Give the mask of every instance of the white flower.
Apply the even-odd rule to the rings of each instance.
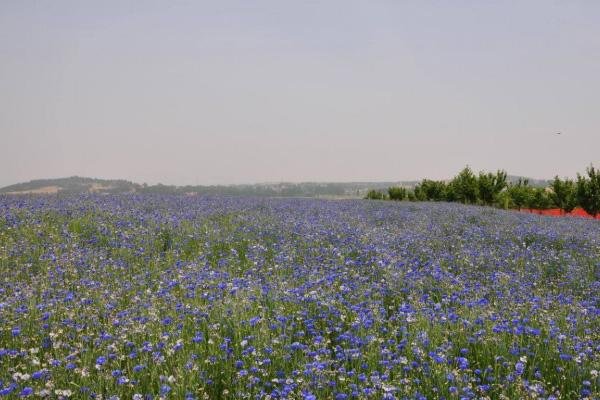
[[[520,357],[520,361],[523,363],[527,363],[527,357],[528,356],[524,355]]]

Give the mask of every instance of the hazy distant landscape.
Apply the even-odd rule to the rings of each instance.
[[[107,194],[126,193],[156,193],[189,194],[238,195],[262,196],[303,197],[330,197],[363,198],[371,189],[380,190],[386,190],[390,187],[398,186],[412,188],[420,181],[370,182],[338,182],[318,183],[314,182],[296,183],[262,183],[238,185],[230,185],[194,186],[190,185],[182,186],[159,184],[154,185],[140,184],[124,180],[113,180],[78,177],[68,177],[70,178],[42,179],[15,184],[0,188],[0,193],[9,194],[48,194],[103,193]],[[535,179],[530,179],[531,186],[546,186],[550,181]],[[509,175],[508,179],[511,183],[518,181],[519,177]]]

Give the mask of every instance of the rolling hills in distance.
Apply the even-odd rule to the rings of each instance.
[[[82,194],[86,193],[107,194],[134,193],[151,193],[199,195],[228,195],[251,196],[300,197],[362,198],[369,189],[386,189],[391,186],[414,187],[419,181],[410,181],[354,182],[310,182],[292,183],[288,182],[222,185],[190,185],[180,186],[160,184],[153,185],[141,184],[125,180],[106,179],[72,176],[73,177],[50,179],[40,179],[11,185],[0,188],[0,194],[20,195],[35,194]],[[537,179],[529,179],[531,186],[547,186],[550,181]],[[512,182],[516,181],[521,177],[515,176],[509,176],[507,181]]]

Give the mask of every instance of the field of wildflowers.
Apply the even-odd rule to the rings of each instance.
[[[554,399],[598,398],[600,390],[600,224],[595,220],[553,218],[457,204],[178,196],[84,196],[0,197],[0,397],[127,399]]]

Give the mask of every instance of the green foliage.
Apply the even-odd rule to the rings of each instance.
[[[94,220],[94,214],[90,214],[80,217],[71,219],[67,225],[67,230],[79,241],[88,245],[92,245],[98,247],[105,247],[109,245],[110,239],[107,232],[102,230]]]
[[[413,202],[418,200],[415,194],[415,191],[413,190],[408,190],[407,193],[407,199],[412,202]]]
[[[201,244],[200,240],[196,239],[197,238],[190,237],[183,243],[182,250],[182,258],[187,261],[193,260],[200,254],[201,250]]]
[[[557,175],[553,181],[551,185],[552,191],[550,196],[554,204],[562,210],[568,213],[572,211],[577,205],[576,188],[575,183],[569,179],[561,180]]]
[[[162,228],[158,234],[155,242],[155,246],[158,251],[162,253],[169,251],[173,246],[173,237],[171,231],[167,228]]]
[[[499,171],[494,174],[489,172],[487,173],[480,172],[477,182],[478,186],[478,193],[481,203],[488,205],[492,205],[501,191],[505,189],[507,185],[507,175],[505,171]]]
[[[587,177],[579,174],[576,182],[569,179],[561,180],[557,175],[549,186],[539,187],[539,180],[537,186],[532,186],[528,179],[519,178],[517,182],[507,183],[507,173],[500,169],[496,173],[486,172],[479,172],[478,176],[467,166],[447,184],[443,181],[424,179],[411,190],[399,187],[388,187],[387,195],[380,190],[370,190],[364,198],[380,200],[439,201],[458,202],[469,204],[495,205],[504,209],[513,208],[519,208],[546,209],[554,207],[558,207],[566,212],[571,212],[575,207],[580,206],[589,214],[595,216],[600,213],[600,172],[591,165],[586,169]]]
[[[376,200],[381,200],[385,199],[385,194],[382,192],[378,190],[369,190],[365,198],[365,199]]]
[[[552,200],[547,191],[543,188],[534,188],[530,187],[529,190],[531,191],[528,197],[529,201],[528,207],[534,209],[539,209],[541,210],[551,208],[552,204]]]
[[[414,187],[413,192],[413,194],[415,201],[426,201],[427,199],[427,197],[420,184],[418,184]]]
[[[415,193],[421,201],[446,201],[446,190],[447,192],[446,184],[442,181],[437,181],[425,179],[415,187]]]
[[[505,209],[514,208],[515,206],[510,194],[508,190],[503,190],[496,196],[495,201],[498,207]]]
[[[470,168],[467,166],[450,182],[455,200],[467,204],[473,204],[477,202],[478,196],[478,180]]]
[[[600,213],[600,171],[597,171],[591,164],[586,170],[588,176],[586,177],[578,174],[577,178],[576,193],[579,205],[589,214],[595,216]]]
[[[519,179],[517,183],[510,185],[508,189],[508,193],[514,206],[519,209],[526,207],[531,203],[532,190],[527,179]]]
[[[405,188],[401,187],[389,187],[388,190],[388,196],[390,200],[400,201],[405,199],[407,196],[407,191]]]

